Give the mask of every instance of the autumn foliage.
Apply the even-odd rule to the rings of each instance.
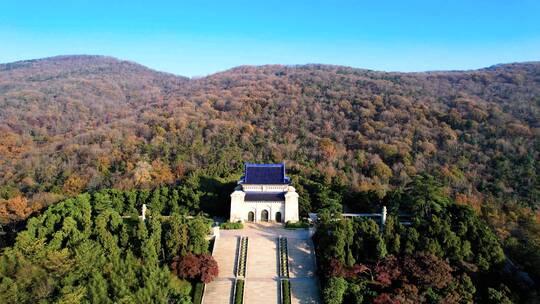
[[[101,56],[62,56],[0,65],[0,222],[4,225],[25,225],[21,220],[57,202],[87,191],[93,193],[99,211],[118,207],[120,201],[126,200],[125,213],[136,214],[143,202],[159,213],[205,213],[226,217],[227,206],[218,203],[226,200],[240,174],[243,162],[286,162],[295,187],[300,194],[300,213],[327,210],[329,214],[343,211],[362,212],[379,211],[382,204],[417,213],[426,218],[411,231],[391,233],[382,239],[375,236],[376,225],[372,223],[343,224],[344,231],[362,231],[365,237],[357,239],[349,252],[334,252],[332,256],[341,262],[331,271],[343,274],[330,282],[335,289],[325,296],[334,299],[339,296],[361,299],[364,291],[343,281],[376,273],[375,264],[387,256],[414,256],[414,251],[428,252],[438,257],[448,253],[454,257],[448,261],[454,273],[462,270],[486,272],[507,253],[520,271],[526,269],[533,281],[540,282],[540,148],[540,64],[536,62],[501,65],[470,71],[411,73],[390,73],[327,65],[269,66],[243,66],[205,77],[193,79],[157,72],[134,63]],[[404,199],[412,182],[425,173],[442,183],[442,187],[428,200],[420,194],[430,192],[421,184],[430,184],[421,179],[413,188],[421,189]],[[453,276],[460,282],[445,287],[440,300],[451,301],[456,293],[447,289],[460,287],[463,294],[472,293],[468,276]],[[421,287],[406,283],[395,289],[410,298],[426,293]],[[505,289],[493,284],[478,297],[504,299]],[[394,301],[396,292],[378,289],[378,297],[366,295],[369,301]],[[391,276],[380,276],[380,284],[394,284]],[[170,253],[174,256],[187,254],[186,247]],[[431,233],[432,242],[421,241],[427,231]],[[181,244],[184,236],[179,234],[171,244]],[[413,263],[421,270],[431,275],[427,266]],[[454,218],[468,219],[455,224],[447,219]],[[426,216],[445,209],[444,215]],[[473,215],[481,217],[489,226],[476,219]],[[415,276],[400,273],[413,281]],[[179,219],[176,227],[185,227]],[[68,219],[64,229],[71,227]]]
[[[196,255],[188,254],[182,257],[178,256],[174,258],[171,264],[171,269],[178,277],[186,279],[195,279],[199,280],[204,283],[210,283],[218,274],[218,265],[214,258],[210,255],[206,254]]]
[[[353,191],[373,191],[381,197],[390,190],[403,185],[419,172],[428,172],[446,181],[450,192],[479,211],[484,195],[493,195],[505,200],[518,200],[531,207],[536,206],[540,196],[539,161],[538,148],[540,107],[536,101],[540,95],[537,75],[540,67],[537,63],[512,64],[465,72],[409,73],[389,73],[325,65],[240,67],[198,79],[192,79],[156,72],[134,63],[98,56],[62,56],[47,59],[0,64],[0,199],[7,200],[22,195],[33,209],[43,208],[49,204],[34,204],[45,193],[56,199],[106,187],[122,189],[147,188],[173,183],[195,169],[217,165],[221,175],[238,174],[243,161],[286,161],[288,166],[305,176],[322,173],[329,178],[337,178]],[[20,219],[29,213],[5,210],[4,220]]]
[[[0,200],[0,223],[6,223],[14,219],[25,218],[34,211],[38,209],[34,209],[29,205],[28,201],[25,197],[21,196],[16,196],[6,200]]]

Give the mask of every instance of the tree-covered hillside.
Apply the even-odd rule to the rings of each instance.
[[[243,161],[285,161],[304,175],[319,172],[329,178],[337,177],[354,191],[374,190],[381,197],[389,190],[407,182],[418,172],[427,171],[445,180],[453,196],[478,208],[493,196],[536,208],[540,193],[539,163],[540,133],[540,63],[503,65],[475,71],[416,73],[388,73],[325,65],[241,67],[199,79],[188,79],[156,72],[133,63],[97,56],[66,56],[0,65],[0,198],[3,202],[0,211],[3,222],[23,218],[30,213],[64,197],[104,187],[124,189],[152,187],[182,179],[187,171],[210,165],[222,165],[223,174],[237,173]]]
[[[149,191],[167,185],[177,187],[178,202],[189,202],[181,212],[203,212],[226,217],[229,192],[240,174],[243,162],[285,162],[300,195],[301,214],[322,209],[354,211],[378,210],[383,204],[390,206],[418,175],[429,174],[441,183],[444,196],[460,205],[467,205],[489,226],[518,270],[526,270],[534,280],[540,279],[540,92],[540,62],[500,65],[473,71],[410,73],[390,73],[326,65],[240,67],[205,77],[192,79],[156,72],[134,63],[98,56],[65,56],[0,65],[0,221],[8,243],[29,215],[39,215],[47,206],[85,192],[94,193],[106,188],[128,191]]]

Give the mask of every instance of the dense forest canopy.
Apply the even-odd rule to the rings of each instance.
[[[323,296],[325,303],[335,304],[348,303],[389,303],[498,303],[529,302],[537,298],[536,291],[519,279],[517,269],[511,269],[497,237],[469,206],[457,204],[442,191],[442,187],[431,177],[419,174],[400,195],[394,197],[391,214],[384,225],[371,219],[361,218],[343,218],[324,208],[320,213],[321,222],[314,237],[319,266],[323,279]],[[408,221],[399,220],[404,211],[408,214]]]
[[[29,220],[25,230],[19,233],[13,247],[5,249],[0,257],[0,303],[191,303],[192,286],[198,281],[210,282],[217,274],[217,264],[209,254],[208,237],[211,221],[201,216],[191,216],[185,210],[191,209],[187,197],[180,201],[177,189],[162,187],[151,191],[124,191],[105,189],[91,194],[85,193],[51,206],[41,215]],[[143,204],[151,206],[145,222],[139,218],[137,211]],[[195,262],[195,271],[185,272]],[[204,261],[206,269],[198,265],[198,261]],[[182,268],[177,265],[189,264]]]
[[[483,201],[493,196],[515,201],[536,209],[540,194],[540,63],[502,65],[480,70],[461,72],[389,73],[325,65],[240,67],[199,79],[190,79],[153,71],[137,64],[100,56],[65,56],[0,65],[0,198],[3,202],[0,211],[3,222],[19,219],[56,201],[86,191],[109,187],[124,189],[152,187],[182,179],[187,172],[210,165],[221,165],[222,174],[238,173],[243,161],[284,161],[304,175],[317,172],[329,178],[337,177],[355,191],[375,191],[381,197],[389,190],[403,185],[419,172],[427,171],[445,180],[452,195],[479,208]]]
[[[299,193],[301,214],[319,210],[332,214],[342,211],[374,211],[387,204],[395,212],[416,206],[403,198],[423,197],[410,189],[423,189],[417,178],[431,176],[441,184],[436,196],[443,199],[435,210],[410,209],[421,218],[436,211],[442,231],[455,234],[462,248],[411,245],[415,252],[408,250],[407,243],[395,244],[396,234],[400,239],[408,228],[423,231],[426,227],[397,227],[393,237],[383,240],[388,251],[377,261],[404,270],[383,288],[364,284],[364,272],[348,275],[358,263],[374,272],[377,262],[345,251],[342,270],[330,283],[345,297],[370,300],[390,301],[399,295],[395,288],[410,288],[402,282],[415,280],[406,273],[410,267],[423,267],[415,261],[427,259],[453,275],[434,288],[420,284],[416,294],[424,299],[452,299],[458,287],[481,299],[512,298],[516,294],[500,292],[494,284],[473,293],[470,285],[502,267],[499,257],[486,257],[474,248],[475,237],[460,234],[472,224],[486,223],[490,231],[481,231],[494,251],[499,252],[491,238],[494,234],[506,256],[536,282],[540,277],[540,62],[499,65],[479,70],[417,73],[391,73],[325,65],[239,67],[202,78],[191,79],[154,71],[137,64],[102,56],[62,56],[0,65],[0,221],[5,232],[17,231],[31,214],[41,218],[49,216],[45,208],[61,201],[95,199],[95,194],[105,190],[148,194],[154,208],[165,214],[200,214],[227,216],[228,196],[241,172],[243,162],[285,162]],[[23,249],[25,237],[39,238],[46,231],[67,228],[61,238],[65,242],[71,220],[54,228],[38,228],[35,218],[28,221],[27,230],[3,255],[4,263]],[[39,280],[44,299],[59,300],[63,295],[76,296],[90,291],[74,290],[71,280],[53,285]],[[173,282],[164,287],[163,299],[184,299],[187,288],[173,287],[183,283]],[[62,256],[38,256],[33,275],[38,276],[48,269],[49,258],[58,259]],[[361,233],[373,233],[372,222],[343,222]],[[444,222],[455,213],[465,217],[463,227],[449,227]],[[156,271],[168,276],[165,264],[174,263],[169,255],[156,263]],[[126,198],[128,207],[122,213],[134,215],[137,200]],[[132,253],[134,260],[145,256],[120,244],[119,251]],[[99,231],[83,231],[92,242],[99,241]],[[68,254],[53,241],[55,255]],[[18,269],[2,268],[2,273],[16,275]],[[177,260],[171,272],[179,274],[182,268]],[[441,241],[441,235],[432,235],[429,244]],[[127,225],[114,220],[117,230]],[[509,282],[497,282],[512,289]]]

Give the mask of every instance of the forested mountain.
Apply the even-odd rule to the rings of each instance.
[[[334,276],[347,278],[349,285],[341,293],[346,299],[388,301],[392,299],[455,299],[455,294],[468,295],[463,301],[508,297],[528,302],[526,294],[537,296],[538,284],[531,288],[529,280],[540,281],[540,68],[540,63],[505,64],[472,71],[409,73],[391,73],[324,65],[239,67],[202,78],[191,79],[154,71],[135,63],[99,56],[63,56],[0,65],[0,220],[9,237],[16,224],[56,202],[64,201],[28,223],[26,231],[2,243],[15,244],[4,252],[1,272],[10,277],[18,288],[27,288],[27,283],[41,286],[43,292],[18,301],[100,295],[99,284],[107,284],[118,300],[126,296],[114,283],[115,269],[106,279],[70,276],[55,285],[40,277],[52,264],[61,261],[64,247],[76,262],[78,241],[85,239],[116,253],[123,252],[147,259],[138,249],[129,247],[125,233],[138,233],[136,227],[117,225],[118,216],[133,215],[144,201],[162,214],[225,215],[228,211],[228,196],[240,174],[243,162],[285,162],[300,195],[300,213],[319,210],[327,212],[376,210],[384,203],[396,211],[441,204],[439,198],[473,208],[464,210],[447,203],[419,216],[410,229],[398,225],[377,237],[371,222],[328,222],[320,230],[353,231],[367,240],[365,250],[375,250],[375,262],[348,247],[324,246],[325,242],[336,243],[319,236],[318,242],[327,249],[318,250],[325,286],[334,291]],[[84,230],[84,237],[75,242],[65,237],[72,217],[77,222],[79,209],[92,214],[90,221],[102,221],[101,217],[112,216],[110,232],[119,248],[108,248],[107,242],[99,242],[105,231]],[[450,274],[436,288],[417,281],[414,294],[403,295],[413,277],[407,276],[407,269],[417,267],[429,272],[437,264]],[[481,287],[483,277],[512,262],[514,269],[526,270],[528,287],[519,286],[521,280],[498,280]],[[10,258],[23,257],[36,265],[28,282],[18,275],[23,268],[8,267]],[[189,288],[179,288],[178,282],[162,282],[162,299],[185,298]],[[440,186],[435,199],[422,190],[411,195],[411,190],[422,188],[422,176],[433,176]],[[403,270],[381,281],[366,280],[365,270],[383,273],[378,264]],[[48,256],[25,249],[27,236],[46,241]],[[173,257],[161,257],[151,270],[165,275]],[[147,296],[143,286],[129,285],[139,300]],[[512,293],[496,293],[498,281],[510,285]],[[79,291],[77,282],[89,282],[97,287]],[[426,239],[409,241],[415,229]],[[113,258],[94,265],[121,265]],[[494,250],[474,246],[481,240]],[[485,221],[495,234],[480,229]],[[441,226],[439,233],[423,221]],[[433,261],[432,265],[413,264],[423,260]],[[134,272],[142,271],[140,265],[130,264]],[[503,262],[500,250],[513,261]]]
[[[30,213],[64,197],[104,187],[124,189],[152,187],[182,179],[186,172],[212,165],[224,176],[238,172],[242,161],[284,161],[302,175],[319,174],[328,180],[336,178],[352,191],[373,191],[381,198],[391,188],[403,185],[419,172],[427,171],[443,180],[454,197],[477,208],[492,196],[518,202],[536,209],[540,196],[540,63],[511,64],[464,72],[388,73],[325,65],[240,67],[198,79],[190,79],[153,71],[137,64],[101,56],[62,56],[0,65],[0,200],[0,215],[4,222],[24,218]]]

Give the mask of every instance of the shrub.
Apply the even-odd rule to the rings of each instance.
[[[176,257],[174,258],[170,268],[174,274],[181,278],[188,279],[197,279],[204,283],[210,283],[218,274],[218,265],[214,258],[210,255],[206,254],[196,255],[188,254],[183,257]]]
[[[190,254],[185,255],[187,256],[181,257],[175,257],[171,265],[172,272],[176,274],[179,277],[185,279],[194,279],[200,275],[200,268],[201,268],[199,259],[196,255]]]
[[[218,265],[213,256],[207,254],[203,254],[199,256],[199,264],[201,268],[200,269],[201,281],[205,283],[209,283],[214,280],[214,278],[218,276],[219,271],[218,269]]]
[[[225,230],[238,229],[243,229],[244,227],[242,223],[240,222],[225,222],[220,224],[220,228]]]
[[[285,228],[290,229],[302,229],[309,228],[309,224],[307,221],[303,221],[295,222],[287,221],[285,225]]]

